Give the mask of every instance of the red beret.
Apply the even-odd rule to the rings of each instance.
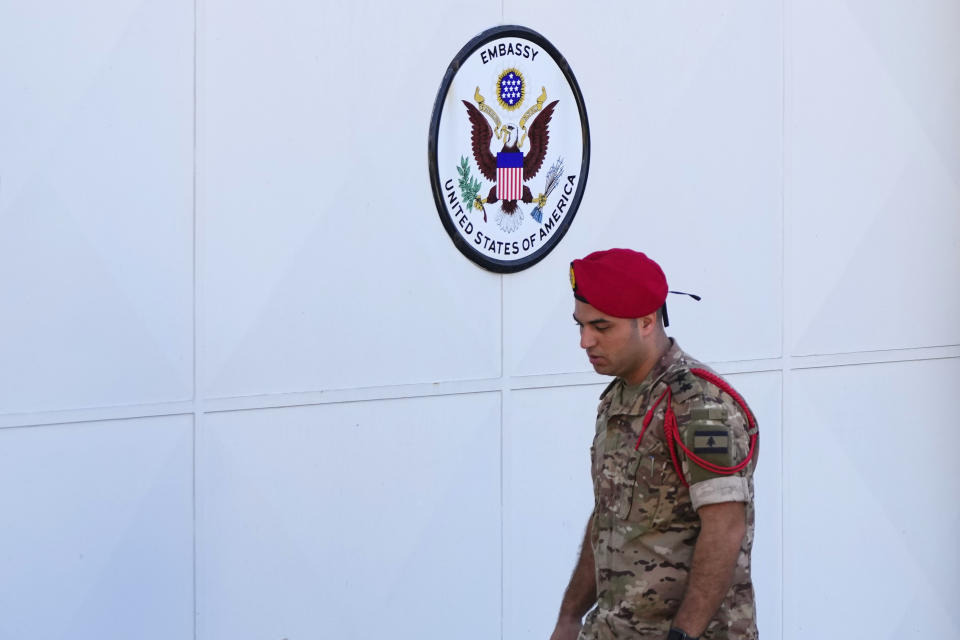
[[[575,297],[589,304],[604,313],[623,318],[636,318],[648,315],[664,305],[668,291],[666,278],[659,265],[642,253],[627,249],[611,249],[592,253],[583,258],[571,262],[570,277]]]

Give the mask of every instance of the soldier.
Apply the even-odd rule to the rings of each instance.
[[[551,640],[607,640],[617,638],[641,640],[756,640],[755,604],[750,572],[750,556],[754,533],[753,474],[757,458],[757,424],[751,412],[738,393],[710,369],[687,354],[665,333],[667,282],[660,266],[643,254],[624,248],[593,253],[571,263],[570,277],[575,299],[574,319],[580,330],[580,343],[596,372],[617,377],[601,395],[591,455],[595,505],[588,522],[579,559],[567,588]]]

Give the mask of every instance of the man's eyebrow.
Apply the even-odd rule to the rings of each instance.
[[[589,324],[595,326],[599,324],[609,323],[611,321],[606,318],[601,318],[590,321],[586,323],[581,322],[576,316],[577,315],[573,314],[573,318],[577,324]]]

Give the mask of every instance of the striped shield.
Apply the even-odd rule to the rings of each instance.
[[[501,200],[518,200],[522,198],[522,192],[523,152],[498,152],[497,157],[497,197]]]

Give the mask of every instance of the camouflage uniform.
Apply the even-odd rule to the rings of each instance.
[[[746,502],[747,528],[734,574],[733,584],[701,639],[708,640],[756,640],[755,605],[750,573],[750,553],[754,537],[753,474],[757,454],[747,467],[733,476],[717,475],[687,461],[682,449],[676,448],[689,489],[681,483],[670,456],[663,428],[666,400],[658,406],[639,447],[635,449],[645,415],[669,385],[681,440],[703,459],[727,467],[743,461],[749,450],[749,424],[737,402],[711,383],[689,372],[691,368],[709,369],[686,354],[671,340],[671,347],[641,384],[631,386],[618,378],[601,394],[595,437],[591,450],[595,498],[592,545],[595,559],[598,602],[585,621],[579,640],[605,640],[617,638],[664,640],[683,597],[700,524],[696,509],[706,504],[733,501]]]

